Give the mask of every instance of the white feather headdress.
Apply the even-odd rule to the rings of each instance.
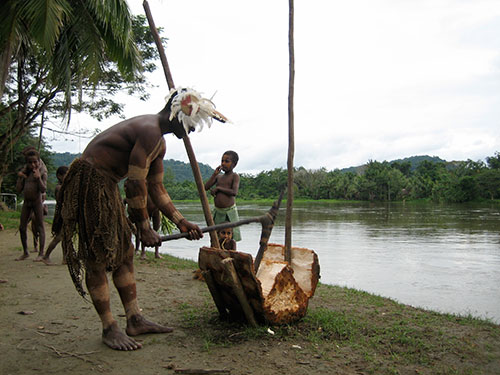
[[[175,116],[183,126],[188,135],[191,129],[201,131],[206,123],[210,128],[213,118],[221,122],[228,122],[227,118],[215,110],[215,106],[211,100],[202,97],[200,93],[190,88],[179,88],[177,89],[171,89],[169,94],[166,98],[167,103],[171,100],[170,117],[171,121]]]

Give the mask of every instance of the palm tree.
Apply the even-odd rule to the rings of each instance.
[[[1,0],[0,5],[0,185],[7,168],[9,151],[17,140],[37,125],[37,118],[42,117],[49,105],[56,106],[66,115],[69,122],[72,105],[71,98],[76,86],[81,88],[82,82],[95,85],[108,74],[110,61],[116,63],[120,72],[130,81],[141,75],[142,66],[140,55],[135,43],[132,28],[132,16],[125,0]],[[9,76],[12,80],[9,91],[6,85]],[[57,100],[62,95],[64,100]]]
[[[45,52],[52,72],[50,78],[55,84],[65,86],[68,91],[74,70],[96,81],[102,73],[103,61],[108,59],[116,62],[122,73],[133,74],[140,65],[140,55],[133,42],[131,30],[131,16],[126,0],[28,0],[24,1],[12,0],[3,0],[0,5],[0,98],[2,97],[8,73],[13,61],[20,57],[20,53],[38,48]]]

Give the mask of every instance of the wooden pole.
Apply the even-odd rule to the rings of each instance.
[[[232,283],[233,290],[243,310],[245,316],[249,324],[254,327],[257,327],[257,323],[252,309],[245,294],[240,280],[235,269],[232,258],[225,258],[222,262],[231,279]]]
[[[205,270],[207,271],[202,271],[202,274],[210,292],[218,310],[220,315],[221,319],[228,319],[228,313],[225,307],[224,299],[220,293],[214,280],[212,274],[210,270]]]
[[[206,195],[200,169],[198,164],[188,135],[186,134],[183,138],[184,145],[189,158],[200,199],[206,222],[208,226],[213,226],[214,224],[213,218],[211,214],[208,199]],[[172,76],[161,40],[153,19],[151,11],[147,0],[143,0],[143,5],[149,25],[159,52],[160,58],[169,89],[175,88]],[[211,247],[220,248],[219,242],[215,231],[210,231]]]
[[[294,172],[293,168],[294,148],[294,114],[293,110],[294,102],[294,78],[295,74],[294,65],[294,41],[293,37],[294,27],[294,5],[293,0],[289,0],[289,85],[288,108],[289,138],[287,167],[288,169],[288,180],[286,216],[285,225],[285,261],[291,265],[292,226],[293,194],[293,190]]]

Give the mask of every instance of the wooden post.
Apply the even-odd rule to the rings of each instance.
[[[208,199],[206,195],[200,170],[188,135],[186,134],[183,138],[184,144],[189,158],[193,173],[194,178],[196,183],[206,222],[208,226],[214,225],[214,222],[210,210]],[[161,40],[153,19],[151,11],[147,0],[143,0],[143,5],[153,37],[157,46],[158,50],[169,89],[175,88],[172,76]],[[211,247],[220,248],[217,233],[213,230],[210,234],[211,242]]]
[[[221,261],[232,280],[233,290],[242,308],[246,318],[249,324],[254,327],[257,327],[257,323],[252,309],[249,303],[235,269],[232,258],[227,258]]]
[[[293,0],[289,0],[289,87],[288,106],[289,134],[288,157],[287,165],[288,169],[288,177],[287,202],[285,226],[285,261],[291,265],[292,226],[293,194],[293,190],[294,172],[293,168],[294,148],[294,114],[293,110],[294,102],[294,78],[295,74],[294,65],[294,41],[293,37],[294,27],[294,11]]]

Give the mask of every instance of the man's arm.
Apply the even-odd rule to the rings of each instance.
[[[180,230],[182,232],[190,232],[190,239],[198,239],[204,236],[198,226],[186,220],[174,205],[168,193],[163,185],[163,161],[162,163],[164,152],[151,163],[148,176],[147,177],[147,184],[149,195],[152,199],[154,203],[162,213],[166,215]]]
[[[147,209],[147,195],[146,178],[149,172],[150,156],[158,147],[162,147],[162,145],[152,145],[146,138],[141,139],[137,139],[129,157],[128,178],[125,190],[127,199],[128,206],[131,212],[131,216],[134,218],[134,222],[141,231],[141,241],[147,246],[154,246],[162,244],[158,234],[151,229]]]

